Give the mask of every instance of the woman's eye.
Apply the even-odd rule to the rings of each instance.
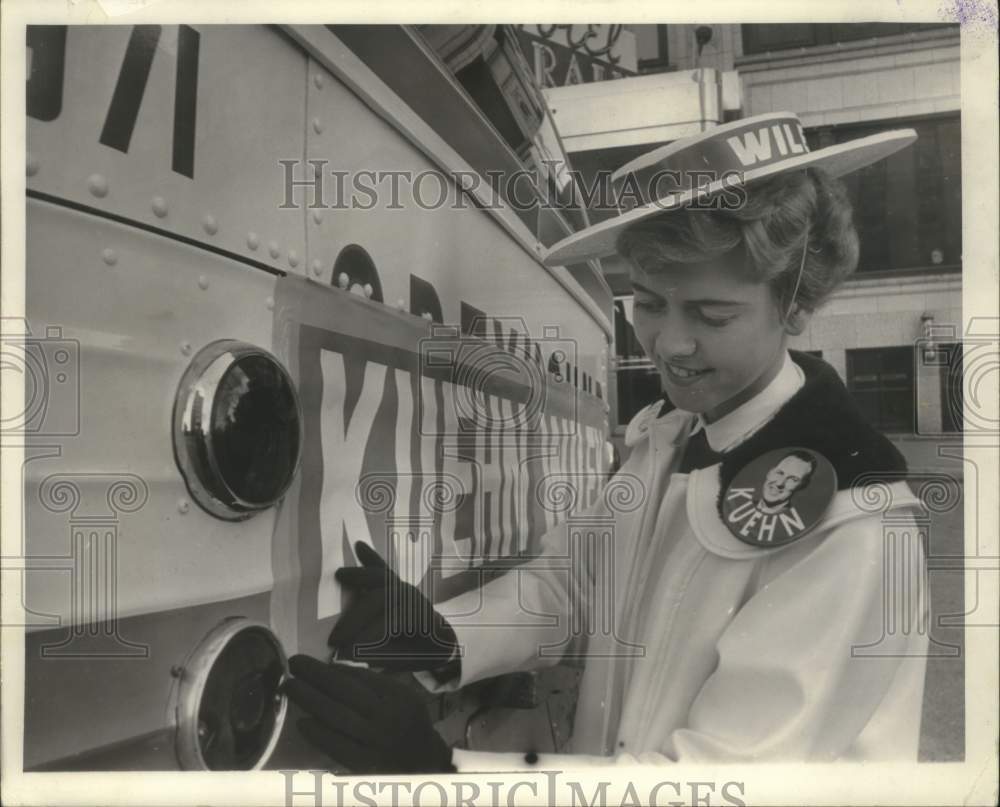
[[[663,303],[659,301],[647,300],[637,300],[634,301],[634,308],[647,312],[657,312],[663,309]]]
[[[716,317],[711,317],[703,314],[699,316],[703,322],[711,327],[721,328],[730,323],[735,317],[731,316],[722,318]]]

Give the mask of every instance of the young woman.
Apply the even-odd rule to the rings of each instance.
[[[330,637],[341,658],[353,658],[355,647],[389,637],[397,648],[425,653],[418,676],[429,688],[452,688],[506,672],[553,664],[571,654],[585,659],[570,756],[499,755],[447,749],[406,691],[375,673],[294,656],[289,694],[314,714],[302,729],[337,760],[369,770],[404,771],[587,765],[634,759],[661,763],[916,758],[923,690],[926,601],[922,584],[922,559],[902,457],[860,414],[834,370],[817,358],[787,350],[788,338],[803,331],[810,316],[855,268],[859,248],[848,201],[835,175],[865,165],[913,141],[912,132],[891,133],[808,153],[797,118],[787,114],[742,120],[653,152],[618,172],[639,199],[636,208],[557,244],[546,260],[558,264],[616,249],[631,267],[637,339],[659,372],[672,412],[657,400],[637,415],[625,434],[632,453],[599,505],[545,535],[543,556],[477,590],[432,607],[416,590],[391,580],[367,546],[359,551],[363,568],[338,571],[338,579],[359,593]],[[402,603],[436,630],[402,633],[387,601]],[[398,709],[389,738],[351,727]],[[718,179],[705,185],[705,165],[715,168]],[[459,657],[442,666],[441,646]],[[736,187],[727,176],[735,166],[743,181]],[[700,170],[698,182],[687,182],[690,165]],[[574,635],[581,613],[593,617]],[[396,587],[387,600],[385,581]]]

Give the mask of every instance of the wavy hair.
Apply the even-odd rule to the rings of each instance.
[[[648,273],[674,265],[738,258],[754,280],[770,283],[781,312],[789,311],[793,293],[800,308],[813,312],[856,268],[860,251],[851,206],[842,183],[819,168],[782,173],[764,183],[748,186],[745,204],[737,209],[697,210],[687,208],[668,212],[633,224],[618,237],[617,252]],[[795,287],[807,235],[808,249],[797,292]]]

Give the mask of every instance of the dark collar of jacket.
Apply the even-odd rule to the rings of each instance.
[[[719,472],[720,497],[740,470],[755,458],[769,451],[789,447],[809,448],[827,458],[835,468],[839,491],[868,484],[898,482],[906,476],[907,468],[904,457],[888,439],[869,424],[854,402],[835,370],[823,360],[798,351],[790,351],[791,358],[804,371],[805,383],[777,412],[769,421],[745,441],[723,454]]]
[[[809,449],[827,458],[836,473],[838,490],[820,523],[818,534],[830,526],[888,509],[918,505],[906,482],[906,461],[893,444],[866,421],[834,369],[820,359],[790,350],[792,360],[802,369],[805,379],[803,386],[758,430],[734,448],[721,454],[716,464],[690,472],[687,484],[687,511],[692,530],[704,547],[713,554],[737,560],[783,551],[797,540],[771,549],[751,545],[733,536],[723,516],[723,496],[739,472],[752,461],[771,451],[796,447]],[[664,402],[659,400],[639,412],[627,426],[625,444],[636,448],[645,441],[682,451],[686,442],[682,434],[693,426],[695,416],[678,410],[661,414]],[[874,484],[885,490],[885,496],[876,496],[870,503],[863,494],[859,502],[857,490]]]

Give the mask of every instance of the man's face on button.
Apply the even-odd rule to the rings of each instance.
[[[659,372],[664,389],[673,404],[680,409],[703,414],[710,421],[727,413],[760,390],[755,384],[780,362],[784,351],[784,331],[777,303],[768,284],[749,279],[740,267],[718,262],[655,268],[648,272],[633,264],[629,270],[634,292],[634,328],[638,341]]]
[[[769,507],[786,502],[800,486],[810,471],[811,467],[809,463],[797,457],[789,456],[784,459],[767,473],[761,494],[762,499]]]

